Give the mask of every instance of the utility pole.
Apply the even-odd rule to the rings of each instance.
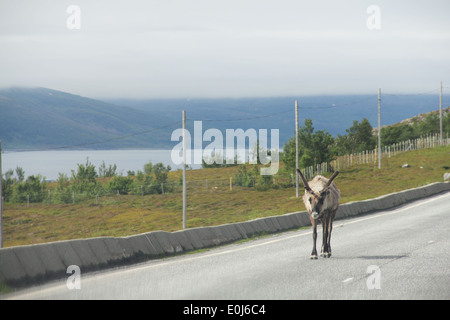
[[[378,168],[381,169],[381,90],[379,87],[378,94]]]
[[[440,146],[444,145],[443,144],[443,134],[442,117],[442,81],[440,81],[440,94],[439,105],[439,109],[440,127]]]
[[[182,112],[182,119],[183,139],[183,229],[186,229],[186,203],[187,205],[186,196],[186,112],[184,109]]]
[[[296,151],[296,170],[299,169],[299,152],[298,133],[298,129],[299,125],[298,118],[298,102],[296,99],[295,104],[295,131]],[[297,171],[295,171],[296,181],[296,198],[300,197],[299,196],[299,179]]]
[[[2,186],[2,152],[1,139],[0,142],[0,248],[3,248],[3,205]]]

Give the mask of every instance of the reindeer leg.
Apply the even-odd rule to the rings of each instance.
[[[328,258],[328,217],[324,217],[322,220],[322,224],[323,234],[322,243],[321,256],[326,258],[327,256]]]
[[[311,218],[310,218],[313,228],[313,249],[311,253],[310,259],[315,259],[319,258],[317,256],[316,244],[317,234],[317,222],[315,219]]]
[[[328,246],[328,257],[331,257],[332,252],[331,249],[331,235],[333,226],[334,214],[332,216],[331,214],[329,218],[328,229],[328,238],[327,242]]]

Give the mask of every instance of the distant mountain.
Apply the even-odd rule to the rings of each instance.
[[[162,99],[140,100],[125,99],[107,100],[113,103],[129,106],[144,111],[153,112],[167,110],[172,110],[165,115],[174,120],[181,119],[181,111],[186,110],[188,120],[187,125],[188,129],[192,130],[193,120],[203,120],[203,130],[210,128],[216,128],[220,130],[241,128],[245,130],[250,128],[259,129],[280,129],[280,146],[284,145],[295,132],[295,115],[294,111],[295,99],[299,104],[299,123],[303,126],[306,118],[312,119],[315,130],[326,130],[334,136],[345,134],[345,130],[352,126],[354,120],[360,121],[366,117],[374,128],[378,126],[378,94],[371,95],[335,95],[292,97],[221,99]],[[439,98],[437,94],[429,95],[394,95],[382,95],[381,104],[381,119],[382,125],[390,125],[422,113],[430,112],[439,108]],[[450,96],[444,96],[443,101],[449,101]]]
[[[36,150],[50,148],[68,147],[68,149],[110,149],[133,148],[170,148],[170,134],[179,124],[168,127],[163,130],[154,130],[174,121],[157,112],[143,111],[117,105],[45,88],[10,88],[0,90],[0,137],[4,150]],[[140,133],[149,131],[145,135]]]
[[[333,95],[297,97],[201,99],[152,99],[148,100],[118,99],[100,101],[45,88],[10,88],[0,90],[0,138],[5,150],[58,148],[67,146],[73,149],[110,149],[151,148],[170,149],[179,142],[172,142],[170,138],[174,129],[181,128],[182,110],[187,110],[187,127],[193,135],[193,120],[202,120],[203,132],[211,127],[221,130],[225,136],[225,129],[279,129],[281,148],[295,132],[294,103],[298,99],[300,124],[303,125],[306,118],[312,118],[314,129],[319,130],[325,129],[334,136],[345,134],[345,130],[352,126],[354,120],[368,119],[373,127],[377,127],[377,113],[378,108],[377,95]],[[428,95],[382,95],[381,106],[381,115],[382,125],[393,124],[410,117],[438,109],[439,99],[438,94]],[[450,96],[444,96],[444,103],[448,101]]]

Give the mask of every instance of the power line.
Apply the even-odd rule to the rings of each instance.
[[[241,118],[223,119],[195,119],[187,118],[187,120],[195,121],[214,122],[224,122],[241,121],[245,121],[257,119],[266,118],[272,117],[292,112],[291,108],[288,110],[282,111],[274,113],[269,114],[250,117]],[[299,106],[299,109],[326,109],[337,108],[354,105],[365,101],[373,99],[373,97],[369,97],[357,100],[342,104],[335,104],[328,106],[308,106],[310,107],[303,106]]]
[[[352,101],[347,103],[339,104],[333,104],[330,106],[322,106],[304,107],[300,107],[300,109],[327,109],[344,107],[353,105],[370,100],[375,99],[373,98],[377,96],[370,96],[363,99]]]
[[[210,122],[222,122],[241,121],[245,121],[249,120],[265,118],[272,117],[278,115],[285,114],[291,112],[291,110],[286,110],[288,111],[284,111],[270,114],[252,117],[241,118],[227,119],[190,119],[188,118],[187,120],[201,121]]]
[[[383,96],[390,96],[394,97],[399,96],[415,96],[431,94],[439,91],[439,88],[437,88],[432,90],[419,93],[412,94],[414,93],[408,94],[397,94],[383,93]]]

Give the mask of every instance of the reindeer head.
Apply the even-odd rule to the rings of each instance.
[[[316,192],[311,189],[307,181],[300,170],[298,168],[297,171],[304,185],[307,197],[305,201],[309,202],[309,205],[305,202],[305,206],[307,207],[310,214],[313,219],[319,219],[323,213],[329,206],[328,200],[328,196],[330,192],[329,188],[332,182],[340,172],[336,171],[328,181],[324,187],[320,192]]]

